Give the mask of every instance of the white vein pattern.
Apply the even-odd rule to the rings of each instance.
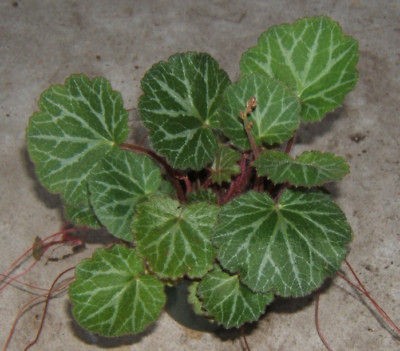
[[[224,89],[229,83],[229,79],[226,73],[220,69],[216,61],[206,54],[192,52],[171,56],[167,62],[161,62],[153,66],[142,80],[142,88],[145,94],[140,98],[139,105],[141,117],[150,134],[150,139],[155,150],[162,155],[166,156],[171,165],[176,168],[187,169],[185,168],[202,169],[207,163],[211,162],[217,146],[215,136],[209,126],[209,121],[216,112],[219,99]]]
[[[157,191],[161,183],[161,173],[159,168],[147,155],[137,154],[127,151],[118,150],[112,152],[103,159],[92,172],[89,182],[90,201],[96,215],[104,226],[116,237],[131,241],[132,239],[131,227],[135,209],[137,202],[149,195]]]
[[[226,328],[238,327],[247,322],[256,321],[265,310],[266,306],[274,299],[272,294],[255,293],[244,285],[240,283],[239,279],[237,275],[232,276],[224,272],[220,268],[216,268],[207,274],[198,285],[197,292],[203,302],[203,306],[212,317]]]
[[[68,203],[77,204],[84,202],[87,196],[87,180],[91,171],[98,161],[118,144],[124,141],[127,135],[127,112],[124,110],[121,95],[111,89],[110,84],[103,78],[95,78],[91,80],[82,75],[74,75],[67,79],[64,86],[52,86],[42,94],[39,104],[41,111],[37,112],[31,117],[27,132],[29,153],[36,166],[36,171],[40,180],[50,191],[60,193]]]
[[[243,149],[247,149],[250,147],[244,127],[243,122],[240,117],[240,112],[245,110],[247,102],[251,97],[255,97],[258,105],[248,117],[253,124],[251,131],[257,144],[270,144],[281,143],[289,139],[300,124],[300,106],[296,97],[279,82],[271,78],[266,77],[262,75],[250,74],[244,76],[236,83],[227,88],[224,94],[224,99],[220,114],[221,123],[218,125],[225,135],[237,146]]]
[[[70,285],[70,295],[73,306],[73,313],[78,323],[87,329],[105,336],[120,336],[140,332],[149,324],[157,319],[166,300],[162,283],[152,276],[145,275],[142,261],[138,257],[133,249],[129,249],[120,245],[116,245],[110,249],[100,249],[96,251],[92,258],[84,261],[76,267],[76,280]]]
[[[147,259],[154,272],[161,277],[177,278],[187,275],[191,277],[202,277],[212,266],[214,252],[211,241],[212,230],[214,229],[218,208],[207,203],[197,203],[185,206],[181,205],[176,201],[166,197],[154,197],[138,205],[133,225],[133,229],[138,251]]]
[[[330,181],[338,181],[349,172],[349,167],[344,158],[335,155],[331,153],[326,153],[315,151],[306,151],[294,159],[285,153],[274,150],[268,150],[261,154],[259,158],[255,163],[259,175],[268,176],[275,184],[288,182],[293,185],[298,186],[304,186],[308,187],[317,186]]]
[[[221,210],[213,242],[218,248],[218,258],[223,267],[234,273],[239,272],[242,281],[253,290],[264,292],[270,291],[280,296],[304,296],[320,286],[326,278],[338,269],[347,251],[346,246],[351,238],[351,230],[342,211],[332,202],[328,196],[318,192],[304,192],[289,190],[285,190],[277,204],[266,194],[250,192],[235,199]]]
[[[302,116],[305,121],[320,120],[325,114],[341,104],[345,96],[354,86],[358,77],[355,67],[358,59],[358,52],[357,42],[349,36],[345,36],[337,23],[326,17],[315,17],[302,19],[292,24],[282,25],[273,27],[261,35],[256,46],[244,53],[241,60],[241,71],[245,73],[254,72],[262,72],[283,82],[296,92],[302,103]]]

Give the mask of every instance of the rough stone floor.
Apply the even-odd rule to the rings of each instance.
[[[169,1],[77,1],[1,0],[0,7],[0,266],[1,272],[39,236],[43,237],[59,229],[62,223],[61,206],[57,197],[49,194],[39,185],[26,152],[25,130],[29,117],[37,108],[38,95],[51,84],[60,83],[72,73],[83,72],[91,76],[101,75],[108,78],[115,89],[121,91],[127,108],[132,108],[131,123],[135,128],[135,107],[140,93],[140,79],[152,64],[167,59],[172,53],[192,50],[210,52],[234,80],[238,74],[238,64],[241,53],[255,43],[259,34],[271,25],[291,21],[304,16],[324,14],[338,21],[346,32],[358,40],[361,54],[358,66],[360,77],[356,89],[348,95],[342,108],[329,115],[322,123],[303,126],[295,152],[313,148],[345,155],[351,166],[351,173],[331,190],[351,223],[354,235],[348,259],[371,292],[395,320],[400,324],[400,166],[399,162],[400,118],[400,1],[323,1],[234,1],[230,0],[208,1],[181,0]],[[47,319],[40,340],[33,350],[208,350],[242,350],[240,340],[232,333],[207,333],[186,328],[164,313],[159,321],[145,333],[131,338],[103,339],[86,333],[72,321],[66,294],[50,302]],[[327,339],[334,350],[391,351],[400,350],[400,341],[394,337],[362,300],[343,280],[336,278],[327,285],[320,297],[320,323]],[[271,305],[262,319],[248,330],[247,339],[252,350],[284,351],[301,350],[325,350],[314,327],[315,296],[303,299],[278,301]],[[48,287],[57,274],[87,256],[101,240],[89,236],[86,250],[70,258],[54,262],[42,261],[25,277],[26,281]],[[0,344],[3,345],[16,313],[33,297],[23,291],[10,287],[0,292]],[[38,305],[27,312],[19,322],[9,350],[22,350],[35,333],[43,305]],[[138,127],[133,137],[140,137],[144,131]],[[59,256],[66,253],[56,251],[49,254]]]

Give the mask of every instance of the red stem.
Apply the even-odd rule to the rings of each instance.
[[[328,351],[333,351],[333,350],[328,343],[324,335],[321,330],[319,322],[319,301],[320,295],[319,292],[316,296],[315,307],[315,319],[314,317],[316,329],[319,337],[322,342]]]
[[[285,152],[286,154],[290,154],[291,151],[294,144],[295,138],[296,138],[296,134],[294,134],[288,141],[285,148]]]
[[[346,264],[353,276],[356,280],[358,284],[358,288],[355,284],[351,283],[350,284],[351,286],[356,287],[358,291],[359,291],[365,296],[366,296],[376,309],[380,315],[389,326],[399,335],[400,335],[400,329],[382,308],[370,294],[364,285],[358,277],[354,270],[350,264],[346,259],[345,261]],[[348,280],[343,277],[344,276],[338,275],[342,278],[346,280],[345,281],[349,282]]]
[[[55,285],[60,278],[66,273],[70,271],[76,267],[74,266],[65,270],[59,274],[53,282],[50,288],[46,297],[45,305],[43,309],[43,312],[40,325],[35,338],[25,347],[24,351],[28,350],[30,347],[37,343],[38,340],[42,331],[46,315],[47,315],[47,311],[50,299],[51,296]]]
[[[241,193],[245,190],[248,183],[250,179],[251,173],[251,169],[248,164],[248,155],[244,153],[240,162],[240,167],[241,171],[239,175],[232,181],[228,190],[219,200],[219,204],[222,205],[228,202],[235,196]]]
[[[177,196],[180,202],[185,203],[186,201],[186,196],[184,191],[180,182],[176,177],[176,171],[169,165],[165,159],[157,154],[153,150],[134,144],[124,143],[120,145],[121,149],[145,154],[151,157],[163,167],[168,177],[172,182],[176,190]]]

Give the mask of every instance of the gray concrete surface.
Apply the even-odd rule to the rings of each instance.
[[[346,155],[351,165],[351,174],[331,190],[348,217],[355,233],[348,258],[371,292],[396,321],[400,324],[400,205],[399,124],[400,60],[400,1],[254,1],[45,1],[1,0],[0,5],[0,223],[0,271],[4,271],[14,258],[32,243],[36,235],[43,237],[57,230],[62,222],[58,198],[46,193],[35,178],[32,165],[26,155],[25,130],[29,117],[35,109],[39,94],[52,83],[62,83],[70,73],[83,72],[91,76],[102,75],[110,80],[114,88],[121,91],[127,108],[135,107],[140,92],[139,81],[150,65],[178,51],[196,50],[210,52],[234,79],[238,73],[238,61],[243,50],[255,44],[258,35],[270,25],[290,21],[309,15],[326,14],[340,22],[345,31],[359,40],[361,57],[359,62],[360,80],[355,90],[348,96],[343,107],[328,116],[322,123],[304,127],[301,132],[301,142],[295,150],[314,148]],[[102,339],[85,333],[72,322],[66,295],[51,302],[42,335],[34,350],[241,350],[240,341],[231,333],[204,333],[183,327],[164,313],[161,318],[148,332],[132,338]],[[399,339],[394,338],[347,284],[336,277],[321,294],[321,326],[333,350],[378,350],[389,351],[400,350]],[[279,301],[270,306],[261,321],[249,329],[247,337],[252,350],[284,351],[299,350],[324,350],[314,327],[314,298]],[[0,293],[0,345],[4,342],[17,310],[31,298],[27,293],[11,287]],[[25,279],[47,288],[58,273],[89,255],[97,243],[92,243],[80,254],[58,262],[41,262]],[[34,335],[38,322],[42,305],[33,308],[19,321],[10,350],[21,350]]]

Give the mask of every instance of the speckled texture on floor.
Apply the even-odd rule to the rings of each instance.
[[[346,99],[343,107],[331,114],[321,123],[303,127],[295,151],[312,148],[333,152],[346,156],[351,166],[351,174],[331,190],[353,226],[354,236],[348,258],[377,300],[400,324],[400,173],[399,154],[400,126],[399,96],[400,86],[400,3],[396,1],[258,1],[254,0],[240,1],[63,1],[3,0],[0,4],[0,233],[0,271],[4,270],[14,258],[32,243],[36,235],[45,236],[61,226],[60,204],[57,197],[48,194],[38,183],[26,154],[25,130],[29,117],[36,108],[38,96],[49,84],[60,83],[71,73],[83,72],[91,76],[102,75],[110,80],[114,88],[121,91],[127,108],[134,108],[140,93],[140,79],[150,66],[176,52],[192,50],[210,52],[233,79],[237,77],[240,54],[247,48],[254,45],[259,34],[271,25],[290,21],[309,15],[325,14],[340,22],[346,32],[359,40],[361,57],[358,65],[360,77],[357,87]],[[240,342],[229,334],[202,333],[185,328],[164,313],[159,321],[146,332],[136,337],[111,339],[97,338],[84,332],[72,322],[66,295],[51,302],[44,330],[34,350],[89,350],[104,349],[129,350],[241,350]],[[347,284],[335,278],[321,294],[321,327],[334,350],[400,350],[400,341],[395,339]],[[271,305],[259,323],[250,328],[247,337],[252,350],[284,351],[299,350],[324,350],[314,325],[314,298],[281,300]],[[0,294],[0,344],[3,344],[18,308],[30,299],[30,295],[9,287]],[[25,278],[46,288],[58,273],[90,254],[96,244],[92,243],[83,253],[58,262],[41,263]],[[40,305],[29,311],[20,321],[9,350],[21,350],[33,336],[39,322]],[[136,126],[134,109],[131,115],[131,125]],[[139,128],[134,134],[138,138],[144,131]]]

